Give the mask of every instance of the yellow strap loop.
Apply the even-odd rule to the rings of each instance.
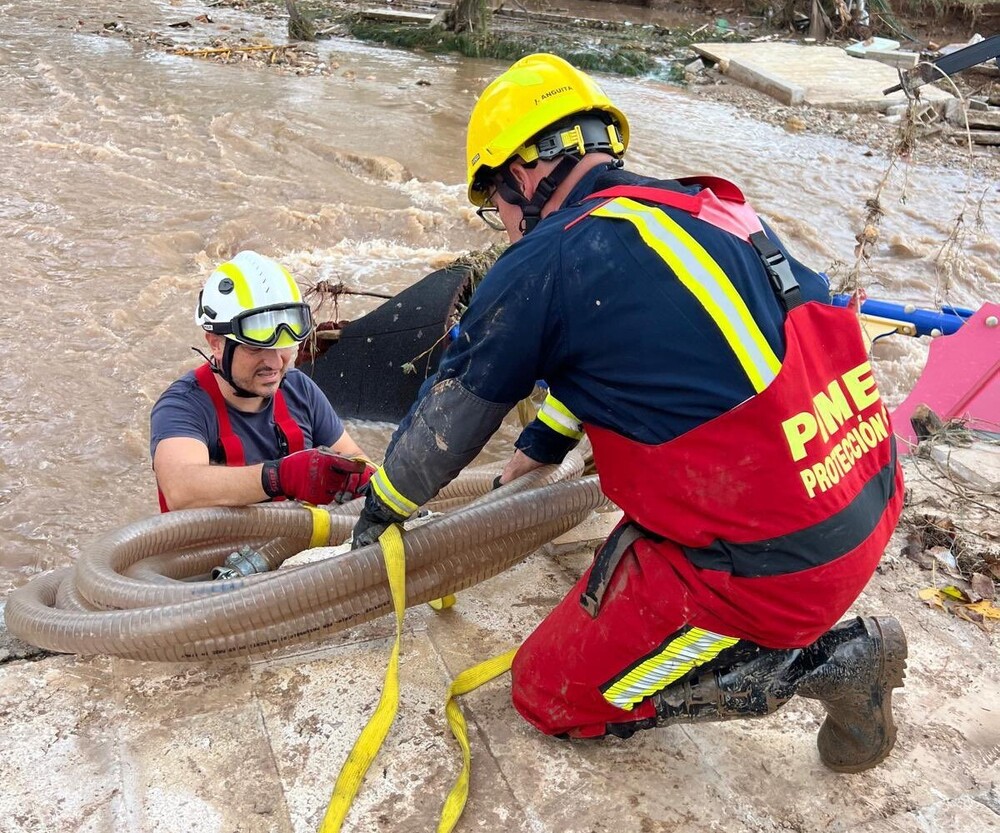
[[[330,543],[331,531],[331,517],[328,511],[307,503],[302,504],[309,510],[312,515],[313,527],[309,547],[310,548],[325,546]]]
[[[326,813],[319,829],[320,833],[338,833],[368,769],[385,739],[397,713],[399,698],[399,657],[405,599],[405,554],[402,536],[398,525],[390,525],[380,537],[396,619],[396,636],[385,675],[382,693],[374,714],[362,731],[341,769]]]
[[[456,596],[452,594],[449,594],[443,597],[429,601],[428,606],[437,612],[450,608],[456,603]]]
[[[444,804],[437,829],[438,833],[450,833],[460,819],[467,800],[471,770],[471,755],[465,719],[454,698],[472,691],[489,681],[509,671],[518,648],[514,648],[503,654],[478,664],[460,673],[452,682],[449,689],[445,708],[448,721],[454,736],[461,747],[463,762],[462,769]]]

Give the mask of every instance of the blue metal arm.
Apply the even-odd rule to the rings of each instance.
[[[864,314],[908,322],[916,327],[918,335],[948,335],[956,332],[969,317],[974,314],[973,310],[952,306],[943,306],[938,310],[921,309],[913,306],[865,298],[861,303],[860,311]],[[848,307],[853,297],[849,294],[842,294],[831,297],[834,306]]]

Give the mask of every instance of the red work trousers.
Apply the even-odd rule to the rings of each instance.
[[[819,567],[780,576],[745,578],[694,567],[675,544],[639,539],[623,557],[607,589],[597,618],[592,618],[578,602],[587,585],[589,570],[521,646],[512,664],[512,697],[515,708],[526,720],[545,734],[592,738],[606,734],[606,723],[628,723],[654,716],[653,702],[647,698],[626,711],[606,701],[600,689],[655,652],[687,625],[771,648],[804,647],[831,628],[843,615],[871,577],[895,525],[896,511],[887,512],[868,540],[852,552]],[[900,489],[893,503],[902,502]]]

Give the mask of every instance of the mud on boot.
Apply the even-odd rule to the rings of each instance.
[[[656,709],[656,717],[629,723],[607,724],[606,733],[627,739],[637,731],[684,722],[710,722],[741,718],[759,717],[773,713],[795,694],[796,681],[801,675],[800,666],[803,649],[774,650],[762,648],[746,643],[737,651],[743,656],[715,670],[710,666],[693,671],[681,680],[651,696]]]
[[[892,690],[903,685],[907,653],[906,639],[900,623],[894,617],[870,617],[839,624],[805,650],[815,658],[816,666],[801,679],[797,694],[821,701],[828,714],[818,733],[817,744],[821,759],[826,766],[838,772],[853,773],[868,769],[883,761],[895,745],[896,731],[892,713]]]

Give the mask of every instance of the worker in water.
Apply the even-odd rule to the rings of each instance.
[[[375,468],[350,436],[325,395],[307,375],[293,367],[299,345],[314,330],[311,312],[289,272],[280,264],[253,251],[243,251],[211,273],[199,296],[195,320],[205,334],[209,351],[206,363],[174,382],[159,398],[151,412],[151,453],[160,496],[161,509],[246,505],[270,499],[290,498],[318,504],[347,501],[361,494]]]
[[[625,514],[577,585],[520,647],[512,666],[513,705],[539,731],[563,737],[623,736],[676,721],[709,721],[769,714],[796,694],[822,701],[828,713],[817,740],[822,761],[837,771],[860,771],[881,762],[895,742],[890,693],[903,682],[907,640],[893,617],[856,618],[838,623],[870,579],[899,517],[904,491],[888,416],[876,386],[857,321],[849,311],[829,306],[825,280],[795,260],[729,181],[711,177],[659,181],[624,171],[622,159],[629,145],[629,122],[593,79],[553,55],[537,54],[519,60],[487,87],[472,110],[467,137],[467,194],[484,220],[504,229],[512,243],[482,281],[430,388],[402,422],[371,485],[355,533],[356,546],[374,541],[388,525],[406,519],[475,457],[511,407],[544,378],[551,390],[535,421],[524,430],[500,481],[560,460],[586,433],[604,492]]]

